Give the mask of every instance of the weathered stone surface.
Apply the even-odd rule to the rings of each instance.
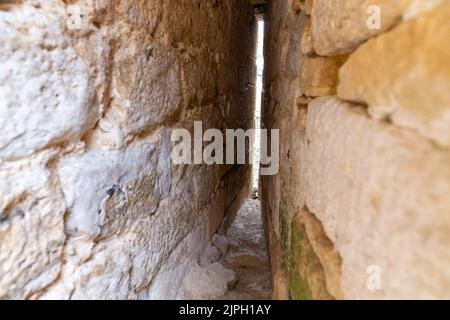
[[[86,131],[95,125],[98,115],[98,108],[95,102],[95,91],[92,86],[87,67],[71,45],[71,39],[63,27],[64,4],[57,1],[49,1],[38,8],[29,3],[25,3],[8,11],[0,11],[0,27],[3,31],[0,36],[1,47],[0,56],[0,157],[4,159],[15,159],[29,156],[38,150],[60,143],[79,140]]]
[[[264,241],[248,241],[248,239],[261,239],[264,235],[264,231],[253,226],[258,225],[262,225],[262,218],[260,209],[259,200],[247,199],[236,214],[236,218],[231,223],[231,225],[224,224],[222,231],[229,235],[228,239],[217,233],[213,238],[215,243],[227,243],[232,243],[233,245],[229,250],[227,249],[219,262],[228,269],[233,270],[236,276],[236,280],[228,284],[228,290],[224,295],[216,297],[217,299],[224,300],[245,299],[250,300],[256,299],[258,300],[269,299],[272,289],[268,256]],[[208,247],[204,254],[208,254]]]
[[[118,181],[109,187],[110,179],[119,180],[120,172],[124,169],[119,166],[123,163],[124,155],[116,151],[114,155],[109,152],[99,153],[95,152],[79,157],[75,157],[63,161],[60,170],[60,177],[67,201],[72,213],[68,222],[68,230],[75,235],[79,236],[84,234],[94,238],[100,234],[102,225],[107,213],[111,213],[115,210],[120,210],[122,206],[126,206],[127,197],[123,190],[126,180]],[[137,167],[141,169],[151,164],[140,159],[136,154],[131,153],[134,159],[138,159],[136,163]],[[129,172],[134,177],[128,176],[128,179],[136,178],[139,172],[136,168],[132,168]],[[84,193],[78,191],[92,187],[89,197],[85,197]],[[108,158],[109,167],[99,166],[95,166],[96,163],[102,163]],[[110,175],[116,172],[115,177]],[[98,179],[103,177],[104,181]],[[101,205],[104,201],[105,206]],[[144,157],[148,154],[144,153]]]
[[[277,1],[269,2],[266,14],[268,32],[266,46],[265,92],[264,123],[267,128],[280,128],[280,172],[275,176],[262,177],[261,197],[268,233],[273,280],[273,298],[342,298],[346,299],[391,298],[449,298],[450,265],[448,204],[450,185],[448,144],[443,142],[449,126],[445,112],[448,102],[448,64],[449,51],[445,34],[449,34],[446,1],[346,1],[315,0],[312,12],[312,28],[313,46],[317,55],[333,56],[354,51],[341,74],[340,80],[346,94],[343,98],[359,103],[350,104],[333,97],[317,99],[310,103],[310,97],[300,88],[329,71],[319,65],[310,67],[307,76],[286,71],[285,60],[295,57],[307,67],[308,63],[300,50],[313,57],[310,48],[300,48],[291,42],[301,33],[304,43],[308,45],[309,32],[294,23],[299,15],[299,2]],[[369,4],[380,5],[382,10],[382,30],[367,30],[366,9]],[[375,284],[380,274],[381,288],[369,286]],[[415,116],[416,108],[424,117]],[[377,102],[374,109],[369,98]],[[424,28],[425,19],[431,22]]]
[[[304,11],[307,15],[311,15],[311,14],[313,3],[314,0],[294,0],[292,3],[292,8],[294,11],[298,11],[300,10]]]
[[[234,220],[226,232],[226,237],[230,240],[230,244],[235,250],[239,250],[240,248],[247,247],[253,248],[260,247],[264,248],[265,244],[263,221],[254,216],[260,211],[260,205],[259,201],[245,201],[239,210],[239,213]]]
[[[278,241],[278,238],[274,232],[275,228],[271,225],[272,221],[267,218],[269,226],[268,229],[271,232],[268,236],[269,249],[270,253],[270,258],[272,278],[272,293],[271,297],[275,300],[289,300],[289,285],[288,280],[287,273],[284,267],[283,251],[281,247],[280,241]]]
[[[403,20],[408,20],[416,17],[425,12],[432,10],[436,7],[442,4],[445,4],[449,2],[448,0],[411,0],[409,5],[405,11],[403,15]]]
[[[409,19],[422,12],[430,9],[448,0],[435,0],[431,1],[425,0],[338,0],[334,1],[324,0],[315,0],[312,11],[312,26],[313,40],[315,51],[320,55],[329,56],[351,52],[370,37],[374,36],[387,31],[404,18]],[[368,10],[372,5],[379,6],[381,14],[381,29],[368,27],[367,23],[374,12]]]
[[[76,49],[89,64],[91,76],[95,82],[100,101],[103,115],[95,129],[87,137],[88,144],[95,148],[118,148],[129,142],[132,137],[153,130],[164,124],[176,122],[179,118],[183,102],[180,58],[175,49],[165,45],[144,32],[153,32],[162,6],[156,1],[148,1],[140,4],[124,1],[114,11],[115,18],[109,21],[110,17],[104,13],[113,10],[107,6],[98,10],[78,3],[68,7],[69,16],[68,27],[72,34],[81,38],[77,43]],[[142,15],[142,12],[148,12],[148,17]],[[80,20],[79,15],[86,17]]]
[[[255,25],[251,19],[253,11],[248,2],[155,0],[143,1],[51,1],[25,0],[0,4],[1,45],[0,68],[0,298],[85,299],[175,299],[187,271],[194,265],[218,228],[226,209],[233,213],[232,202],[248,181],[247,167],[226,168],[219,166],[172,166],[170,135],[173,129],[184,127],[187,120],[202,120],[205,129],[213,127],[248,127],[252,92],[244,87],[252,81]]]
[[[224,296],[228,289],[229,285],[235,283],[236,279],[236,275],[232,270],[224,268],[223,264],[215,263],[204,267],[197,266],[191,269],[184,280],[179,298],[184,299],[212,299]]]
[[[157,167],[158,161],[155,152],[156,145],[148,143],[131,147],[125,150],[101,151],[94,150],[80,155],[73,155],[62,160],[58,170],[60,180],[67,204],[71,211],[67,221],[68,232],[75,236],[87,236],[93,239],[99,235],[103,226],[115,217],[107,217],[108,213],[114,215],[127,210],[130,196],[137,191],[132,181],[144,176],[151,177],[150,190],[146,197],[150,203],[144,205],[148,214],[152,214],[156,210],[159,199],[163,190],[155,180],[156,172],[152,172],[152,168]],[[156,156],[151,157],[152,153]]]
[[[304,95],[312,97],[315,97],[335,94],[338,83],[338,75],[339,69],[345,60],[346,57],[335,57],[331,58],[315,56],[312,57],[308,56],[304,56],[302,62],[300,76],[300,92]]]
[[[425,136],[445,146],[450,146],[450,64],[448,63],[450,55],[450,46],[447,40],[450,33],[450,4],[439,7],[417,18],[403,23],[395,29],[372,40],[362,46],[351,56],[340,72],[340,81],[338,91],[338,96],[344,99],[368,104],[370,114],[378,119],[389,118],[397,125],[415,129]]]
[[[62,254],[66,237],[64,230],[64,216],[66,209],[63,197],[57,181],[46,166],[56,154],[56,150],[42,152],[31,158],[18,161],[3,163],[0,169],[0,291],[0,299],[12,299],[31,298],[51,284],[58,278],[62,268]]]
[[[289,76],[294,78],[298,76],[302,62],[301,55],[302,38],[304,30],[306,29],[310,20],[302,11],[298,14],[293,15],[290,22],[293,28],[297,28],[298,32],[286,34],[286,45],[281,48],[277,48],[276,50],[281,50],[284,52],[282,54],[285,60],[284,63],[284,72]]]
[[[214,246],[218,248],[222,254],[223,255],[225,255],[228,251],[230,244],[229,245],[229,240],[224,236],[218,234],[214,235],[214,236],[212,241]]]
[[[281,196],[291,192],[295,193],[285,181],[292,178],[294,172],[291,168],[293,164],[287,163],[286,156],[294,157],[289,141],[291,136],[297,141],[301,138],[298,131],[291,123],[291,120],[300,118],[298,114],[294,114],[298,109],[296,103],[297,97],[301,95],[299,81],[302,59],[301,43],[291,44],[291,38],[301,42],[301,33],[304,28],[299,27],[298,19],[306,21],[307,17],[291,9],[288,1],[269,1],[265,17],[267,24],[267,31],[265,47],[265,58],[267,62],[265,70],[265,100],[263,114],[264,125],[269,128],[280,128],[280,171],[278,175],[261,177],[261,195],[263,212],[265,217],[270,254],[272,278],[273,299],[290,299],[291,276],[286,267],[287,263],[286,258],[286,241],[288,237],[287,232],[281,232],[281,225],[286,225],[280,215],[281,201]],[[284,66],[287,59],[297,61],[297,73],[286,73]]]
[[[307,23],[306,21],[305,27],[303,31],[301,42],[301,46],[302,52],[305,55],[309,55],[314,53],[314,51],[312,39],[312,27],[310,19],[309,18]]]
[[[254,252],[241,250],[236,252],[230,253],[227,257],[227,261],[228,263],[239,267],[252,268],[258,268],[263,266],[265,261],[261,258],[261,256]]]
[[[119,105],[115,106],[120,109],[116,111],[114,102],[110,111],[122,115],[123,119],[121,125],[126,133],[138,133],[150,127],[155,126],[175,117],[181,106],[181,87],[179,63],[176,54],[168,50],[158,43],[148,41],[144,46],[128,47],[116,52],[115,61],[120,67],[113,71],[113,80]],[[139,39],[135,39],[135,43],[139,43]]]
[[[199,266],[206,266],[206,265],[218,262],[222,256],[222,254],[217,247],[210,245],[209,244],[201,256],[199,264],[201,265]]]
[[[302,161],[305,184],[304,193],[307,206],[321,221],[328,236],[332,240],[342,259],[342,289],[345,297],[350,299],[373,298],[443,298],[449,296],[448,287],[450,283],[448,233],[450,222],[448,214],[450,185],[450,153],[437,149],[425,139],[418,135],[369,118],[362,110],[333,98],[315,99],[310,105],[308,114],[307,135],[308,147]],[[366,284],[369,276],[366,271],[374,264],[381,269],[381,289],[370,291]]]
[[[307,236],[304,224],[300,221],[299,217],[294,217],[291,221],[287,221],[286,227],[287,229],[287,242],[284,254],[284,267],[287,273],[288,280],[289,298],[295,300],[309,300],[313,299],[328,300],[333,298],[327,290],[325,274],[322,266]]]
[[[139,298],[146,299],[173,299],[180,293],[181,285],[190,269],[196,267],[198,258],[201,255],[203,247],[198,244],[206,242],[205,231],[201,225],[192,231],[171,254],[160,270],[152,280],[147,292]]]
[[[323,268],[327,291],[336,299],[343,299],[344,296],[341,287],[341,264],[342,262],[338,252],[335,250],[334,245],[327,236],[320,221],[311,213],[304,208],[301,213],[300,218],[305,227],[305,231],[306,233],[312,248],[320,261]]]

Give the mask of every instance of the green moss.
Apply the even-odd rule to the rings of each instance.
[[[313,298],[311,290],[307,280],[307,265],[309,265],[311,259],[309,250],[305,250],[308,244],[307,241],[304,228],[296,219],[293,220],[291,231],[291,247],[289,251],[288,258],[289,266],[288,270],[289,278],[289,286],[291,299],[298,300],[305,300]]]
[[[289,251],[290,243],[290,222],[288,210],[286,204],[282,199],[280,202],[279,218],[280,222],[280,232],[282,247],[284,254],[285,254]]]
[[[292,220],[291,228],[290,249],[288,255],[288,265],[289,287],[291,299],[297,300],[320,299],[332,299],[333,297],[327,292],[324,272],[321,264],[312,247],[309,242],[304,225],[301,222],[299,218]]]
[[[295,272],[290,272],[289,277],[289,291],[290,299],[295,300],[309,300],[313,299],[312,293],[306,280],[301,277],[300,277],[299,273],[294,271]]]
[[[312,297],[311,291],[305,277],[305,273],[303,272],[305,261],[303,246],[304,246],[304,231],[299,229],[298,225],[295,221],[291,221],[288,208],[285,201],[281,199],[279,212],[281,247],[282,248],[283,264],[284,268],[288,276],[289,290],[290,298],[296,300],[304,300],[311,299]]]
[[[307,236],[305,228],[299,216],[293,212],[290,212],[289,204],[284,197],[280,202],[279,216],[280,226],[280,237],[283,262],[283,267],[287,275],[289,294],[290,298],[294,300],[327,299],[332,299],[332,296],[327,292],[325,278],[323,268],[311,245]]]

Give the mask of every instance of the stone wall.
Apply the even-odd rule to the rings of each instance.
[[[0,3],[0,218],[0,298],[125,299],[174,298],[186,270],[193,264],[221,223],[224,212],[233,205],[249,177],[246,166],[173,166],[170,159],[172,129],[182,127],[191,129],[195,120],[202,120],[204,128],[244,128],[249,124],[253,91],[250,85],[254,80],[253,41],[256,27],[248,1],[200,0],[64,0],[25,0]]]
[[[280,173],[275,177],[264,177],[262,184],[263,203],[270,243],[274,290],[274,298],[290,299],[450,298],[450,59],[448,36],[450,32],[450,1],[406,0],[272,0],[266,13],[267,31],[264,122],[267,128],[280,128]],[[366,21],[371,18],[370,4],[381,9],[381,29],[369,29]]]

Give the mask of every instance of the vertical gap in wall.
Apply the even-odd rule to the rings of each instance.
[[[262,15],[257,15],[258,22],[257,35],[256,64],[257,68],[256,83],[256,93],[254,111],[254,119],[255,137],[253,145],[253,155],[252,178],[252,189],[254,193],[259,191],[260,163],[260,157],[261,137],[259,129],[261,129],[261,112],[262,104],[263,84],[264,62],[264,20]]]

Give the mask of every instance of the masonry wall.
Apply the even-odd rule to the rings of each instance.
[[[280,128],[280,171],[277,176],[263,177],[262,186],[263,203],[270,243],[275,298],[288,299],[450,298],[450,112],[450,47],[447,40],[450,30],[450,5],[448,1],[392,0],[381,1],[347,0],[338,1],[318,0],[274,0],[269,2],[266,15],[267,29],[264,123],[266,128]],[[381,7],[382,29],[368,29],[368,8],[372,3]]]
[[[203,128],[246,128],[250,120],[253,91],[250,85],[254,80],[253,41],[255,26],[250,5],[246,1],[200,0],[147,0],[143,1],[95,0],[45,1],[25,0],[0,3],[0,234],[0,298],[124,299],[175,298],[186,270],[193,264],[221,223],[225,211],[234,209],[240,191],[246,186],[249,176],[246,166],[173,166],[170,160],[171,133],[174,128],[192,129],[194,120],[203,120]]]

